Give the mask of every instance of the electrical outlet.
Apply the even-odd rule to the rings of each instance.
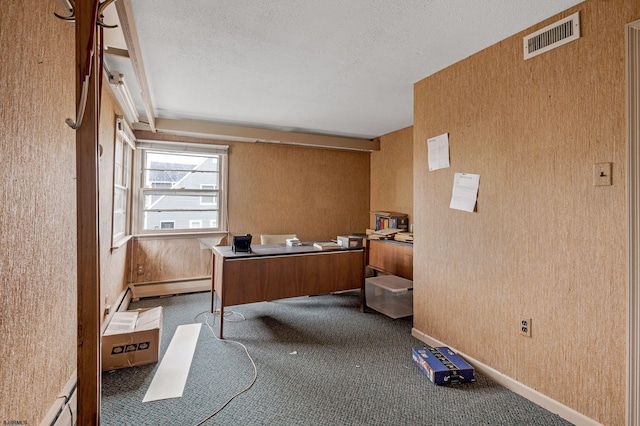
[[[527,337],[531,337],[531,318],[524,317],[520,317],[519,320],[519,331],[521,335]]]
[[[138,264],[137,267],[137,274],[140,275],[144,275],[144,265],[142,264]]]

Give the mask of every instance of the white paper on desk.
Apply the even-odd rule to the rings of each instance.
[[[469,212],[473,212],[477,199],[480,175],[478,174],[455,173],[450,208]]]
[[[428,153],[429,171],[432,171],[450,167],[448,133],[446,133],[427,140],[428,148]]]

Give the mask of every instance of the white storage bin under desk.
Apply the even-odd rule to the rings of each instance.
[[[365,279],[365,293],[367,306],[394,319],[413,315],[413,281],[393,275],[382,275]]]

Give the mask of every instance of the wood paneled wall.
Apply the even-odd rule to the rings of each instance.
[[[408,127],[380,137],[380,151],[371,152],[371,165],[370,169],[371,181],[371,195],[370,206],[372,211],[394,211],[408,214],[410,223],[413,223],[413,127]],[[370,227],[375,228],[375,216],[370,214]]]
[[[296,234],[304,241],[335,239],[339,235],[353,233],[365,233],[369,219],[369,153],[310,148],[284,145],[207,140],[155,134],[147,132],[136,132],[138,139],[149,139],[229,145],[229,200],[229,225],[230,235],[253,234],[253,244],[259,244],[261,234]],[[171,239],[137,240],[132,255],[132,281],[137,282],[195,278],[210,273],[210,253],[202,250],[196,238],[190,239]],[[144,264],[145,274],[138,277],[134,269],[138,263]],[[155,256],[161,252],[174,253],[174,256]],[[229,238],[221,244],[230,244]]]
[[[99,203],[100,262],[101,311],[104,315],[105,304],[111,305],[112,309],[116,309],[115,303],[128,284],[131,249],[131,242],[112,250],[113,183],[116,115],[123,115],[115,100],[112,92],[106,82],[103,84],[99,132],[99,142],[102,147],[102,154],[99,160],[99,178],[100,182]],[[107,317],[103,316],[103,321]]]
[[[605,425],[624,425],[625,400],[626,242],[625,195],[625,90],[624,25],[640,17],[640,4],[635,0],[615,1],[591,0],[495,45],[415,84],[414,127],[414,211],[416,224],[414,254],[414,328],[444,342],[524,384]],[[521,37],[579,10],[583,38],[524,62]],[[476,212],[470,213],[449,209],[455,172],[481,174]],[[451,168],[429,172],[426,139],[449,132]],[[613,163],[613,186],[593,186],[594,163]],[[532,338],[519,336],[518,316],[532,317]]]
[[[76,229],[75,132],[65,124],[66,117],[75,117],[74,28],[69,24],[54,17],[53,11],[61,12],[58,2],[26,1],[4,1],[0,18],[0,44],[2,48],[0,98],[0,162],[3,172],[0,181],[0,299],[4,302],[0,314],[0,418],[4,421],[20,421],[30,424],[39,424],[71,376],[76,366]]]
[[[139,283],[200,278],[211,275],[211,266],[212,262],[211,251],[203,248],[197,238],[167,238],[139,239],[135,238],[132,243],[132,256],[133,260],[130,270],[131,275],[130,283]],[[141,273],[138,272],[138,265],[142,265]]]

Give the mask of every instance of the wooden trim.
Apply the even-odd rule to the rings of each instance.
[[[626,26],[627,70],[627,193],[628,247],[627,301],[628,305],[627,342],[626,424],[630,426],[640,426],[640,197],[639,193],[640,189],[640,20]]]
[[[573,424],[588,426],[601,426],[601,424],[594,420],[559,402],[554,400],[543,394],[494,369],[487,365],[449,346],[450,350],[451,349],[463,358],[479,372],[487,376],[502,386],[520,395],[534,403],[558,415]],[[439,347],[448,345],[414,328],[412,330],[412,336],[432,346]]]
[[[124,58],[130,58],[128,50],[118,48],[110,46],[106,49],[104,53],[108,55],[121,57]]]
[[[91,425],[100,423],[101,370],[100,333],[100,278],[99,255],[98,214],[98,176],[99,148],[98,137],[99,89],[98,80],[101,70],[99,66],[99,51],[95,37],[93,47],[94,55],[83,121],[76,132],[77,243],[77,371],[78,379],[77,400],[78,412],[77,425]],[[76,102],[80,102],[85,69],[86,57],[91,33],[95,25],[93,18],[93,0],[81,0],[76,2]]]
[[[323,148],[362,151],[370,152],[380,150],[379,139],[369,139],[286,131],[225,124],[191,120],[182,120],[158,118],[155,123],[157,132],[175,135],[201,138],[250,142],[282,144]]]

